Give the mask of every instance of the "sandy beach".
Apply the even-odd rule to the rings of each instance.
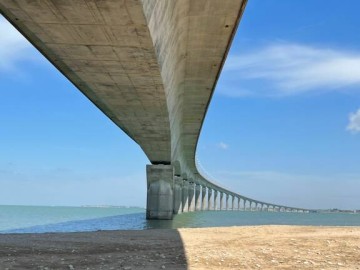
[[[242,227],[201,228],[170,230],[120,231],[108,231],[77,233],[31,234],[16,234],[0,235],[0,269],[133,269],[360,269],[360,227],[268,226],[250,226]]]

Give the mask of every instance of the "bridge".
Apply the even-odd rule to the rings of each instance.
[[[147,174],[147,219],[172,219],[174,214],[191,211],[204,210],[252,210],[308,212],[307,210],[268,203],[246,197],[208,179],[197,165],[195,154],[201,128],[220,73],[246,5],[246,0],[68,0],[0,0],[0,12],[67,78],[96,106],[141,147],[151,162],[146,168]]]

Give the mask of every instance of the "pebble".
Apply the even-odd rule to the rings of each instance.
[[[162,265],[161,268],[164,269],[166,268],[165,265]]]
[[[68,265],[69,270],[74,270],[74,266],[70,264],[71,265]]]

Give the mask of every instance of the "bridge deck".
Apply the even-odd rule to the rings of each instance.
[[[0,0],[0,12],[61,72],[86,96],[119,127],[138,143],[153,164],[179,164],[181,169],[176,166],[176,174],[185,174],[187,179],[228,194],[239,197],[244,197],[209,181],[198,172],[195,160],[196,147],[203,122],[222,67],[247,0],[195,0],[65,0],[61,1],[49,0]]]

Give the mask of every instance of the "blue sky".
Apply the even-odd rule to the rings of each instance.
[[[360,25],[359,0],[348,0],[340,5],[334,0],[250,0],[248,4],[220,79],[203,127],[197,154],[203,168],[216,180],[244,195],[271,202],[301,207],[360,209],[360,64],[360,36],[356,34]],[[0,20],[0,204],[61,205],[145,205],[145,165],[149,163],[140,148],[99,111],[7,23],[4,19]]]

